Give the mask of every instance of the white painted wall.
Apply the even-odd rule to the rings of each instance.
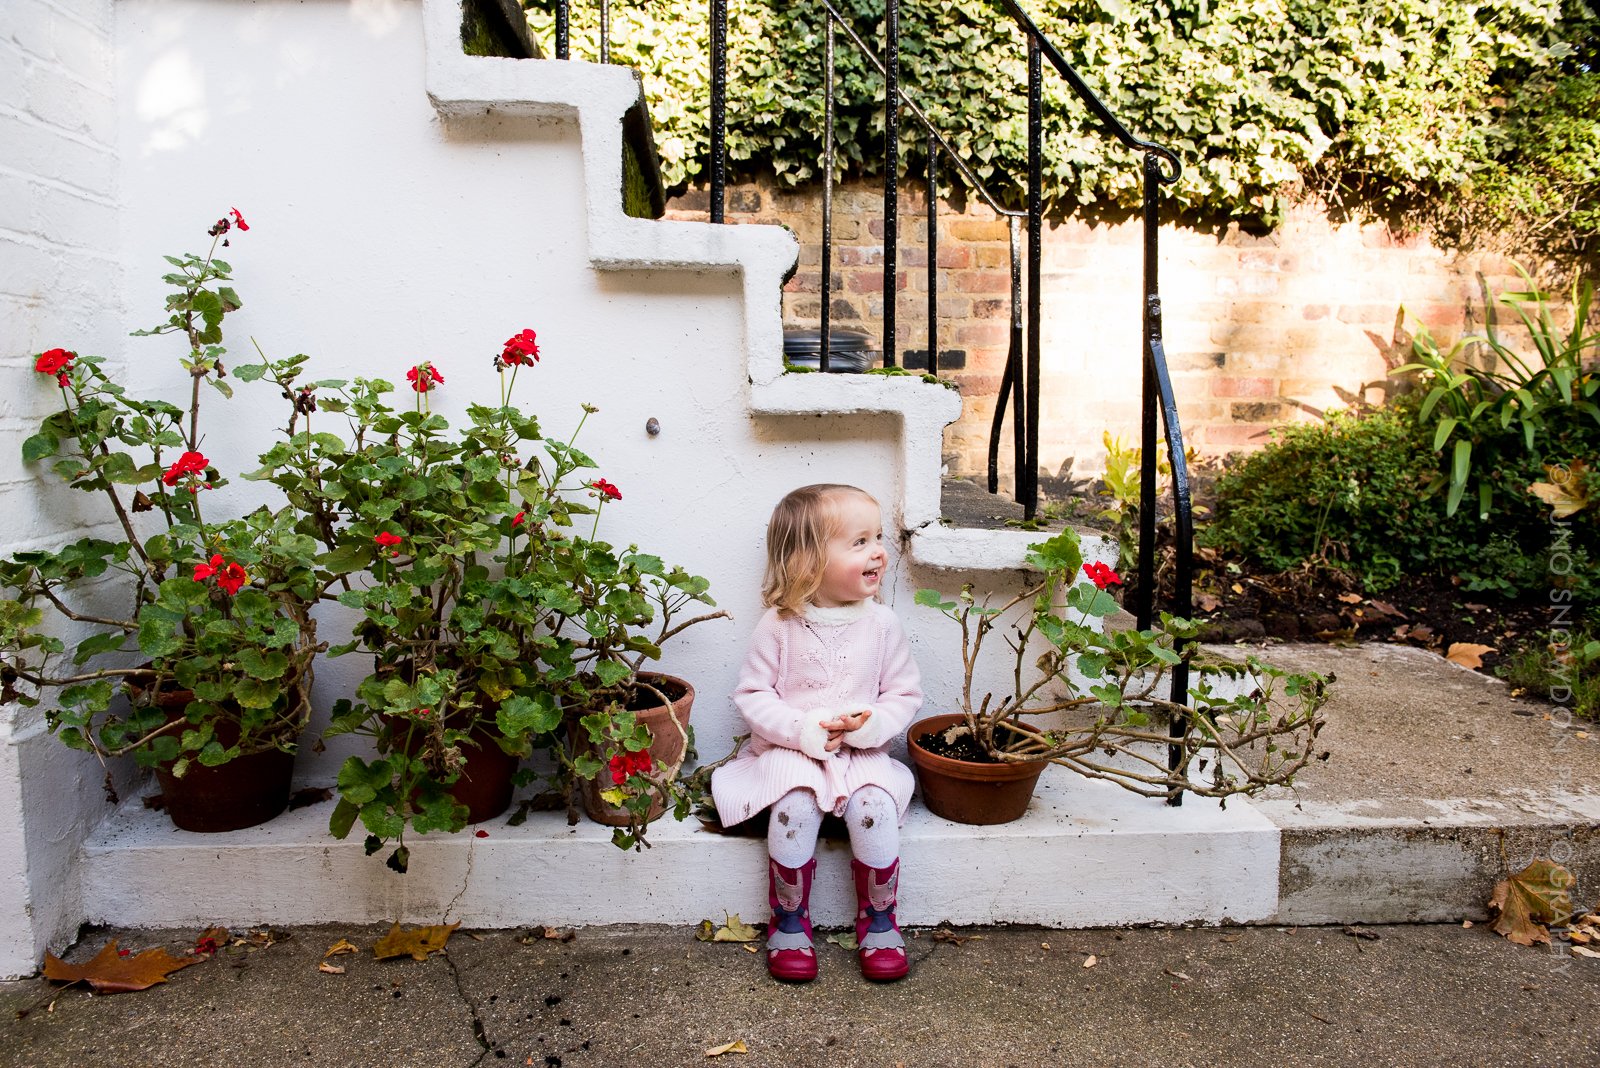
[[[119,305],[116,113],[111,0],[8,0],[0,10],[0,382],[0,545],[9,551],[52,542],[96,513],[71,495],[39,493],[36,472],[21,464],[20,444],[59,401],[53,384],[33,371],[33,354],[54,347],[97,352],[120,362]],[[0,705],[0,979],[33,971],[45,945],[71,934],[83,914],[76,865],[80,844],[110,809],[101,786],[104,773],[91,758],[65,749],[44,733],[41,710]]]
[[[5,398],[48,406],[19,353],[59,344],[118,355],[131,388],[181,401],[188,388],[172,338],[121,338],[162,318],[161,254],[205,250],[207,226],[232,207],[250,222],[227,251],[245,307],[227,321],[234,362],[253,358],[249,337],[273,354],[311,353],[316,377],[381,376],[400,383],[409,365],[431,359],[447,377],[432,403],[452,416],[498,395],[490,361],[504,338],[526,326],[538,331],[544,360],[520,377],[518,399],[558,435],[576,423],[581,402],[598,404],[580,443],[623,494],[602,529],[705,576],[735,620],[710,623],[674,640],[662,665],[699,689],[695,720],[702,756],[720,757],[740,727],[727,697],[759,606],[763,526],[773,503],[790,488],[813,481],[855,482],[880,497],[897,551],[885,597],[905,618],[934,708],[950,706],[960,680],[953,635],[944,620],[913,608],[914,589],[1017,567],[1027,535],[944,531],[937,522],[940,431],[959,411],[954,393],[913,380],[780,374],[779,283],[796,250],[785,230],[629,220],[620,211],[620,116],[636,92],[630,71],[579,64],[471,58],[460,55],[453,1],[122,0],[115,7],[115,83],[109,74],[109,2],[7,1],[0,41],[45,88],[5,87],[0,117],[29,150],[7,154],[0,173],[36,205],[24,219],[0,218],[0,290],[6,303]],[[208,400],[203,450],[223,472],[248,470],[284,416],[278,396],[263,384],[239,384],[235,401]],[[82,765],[33,736],[0,770],[8,794],[53,793],[70,813],[97,813],[99,794],[74,781]],[[33,942],[0,943],[2,973],[30,970],[38,943],[75,915],[71,897],[51,901],[52,918],[38,915],[40,880],[0,868],[0,930],[34,930]],[[7,413],[0,455],[7,534],[61,531],[67,520],[39,513],[45,497],[14,459],[21,432]],[[319,666],[314,700],[321,711],[352,690],[363,669],[354,657]],[[210,512],[244,511],[268,497],[268,489],[240,481],[207,497]],[[76,815],[65,830],[24,822],[30,858],[43,833],[57,862],[77,847]],[[299,761],[301,778],[329,783],[353,739]],[[99,61],[83,70],[50,58],[78,39]],[[338,616],[330,611],[324,634],[337,641]],[[0,850],[17,830],[0,818]]]

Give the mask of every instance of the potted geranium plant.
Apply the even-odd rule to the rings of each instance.
[[[621,493],[607,480],[577,475],[594,464],[572,444],[592,406],[567,441],[544,437],[537,419],[512,403],[517,375],[540,358],[535,333],[525,329],[507,340],[493,360],[501,384],[498,406],[469,406],[467,424],[457,433],[431,405],[445,373],[430,362],[406,370],[410,408],[390,406],[391,383],[380,380],[301,382],[304,356],[237,368],[238,377],[271,380],[308,423],[267,454],[255,476],[277,483],[301,512],[305,530],[328,544],[324,566],[348,578],[338,600],[361,613],[349,643],[333,647],[331,656],[363,651],[375,664],[353,698],[336,703],[328,734],[368,734],[377,746],[374,757],[351,756],[341,769],[331,831],[342,838],[361,821],[370,853],[394,842],[385,862],[399,872],[410,863],[404,832],[455,831],[503,812],[511,800],[511,774],[536,745],[555,753],[557,777],[570,797],[577,783],[627,767],[617,790],[638,792],[660,787],[647,753],[653,738],[631,713],[596,699],[616,692],[637,670],[626,658],[653,655],[655,644],[630,630],[649,623],[659,605],[665,625],[684,597],[704,598],[706,584],[632,548],[622,554],[574,528]],[[309,427],[311,412],[335,413],[348,431],[342,436]],[[588,745],[574,745],[580,727]]]
[[[1151,797],[1173,797],[1179,790],[1217,799],[1285,784],[1314,756],[1328,680],[1315,674],[1290,674],[1250,658],[1241,663],[1201,655],[1193,623],[1164,614],[1155,629],[1106,629],[1099,623],[1120,608],[1109,590],[1121,581],[1104,563],[1083,564],[1078,534],[1072,529],[1030,548],[1028,562],[1039,578],[999,604],[965,587],[954,602],[934,590],[919,590],[916,603],[938,610],[961,627],[964,683],[958,712],[921,720],[908,730],[909,747],[930,810],[963,823],[1000,823],[1021,817],[1040,771],[1051,762]],[[1009,692],[973,694],[983,648],[998,628],[1011,651]],[[1172,673],[1184,673],[1188,703],[1169,699]]]
[[[229,284],[231,267],[216,255],[231,233],[249,229],[236,210],[208,230],[213,243],[205,255],[170,256],[168,320],[137,335],[178,335],[187,345],[181,362],[189,380],[185,404],[136,398],[105,370],[103,359],[56,348],[37,355],[34,368],[59,391],[61,405],[22,446],[25,461],[51,463],[62,484],[103,500],[114,535],[74,537],[57,547],[16,552],[0,564],[0,583],[10,592],[0,607],[0,683],[5,699],[37,704],[42,690],[54,691],[46,723],[66,745],[94,752],[102,759],[128,754],[160,774],[166,807],[177,826],[194,830],[228,830],[268,820],[286,805],[295,742],[308,721],[312,662],[319,645],[310,609],[325,592],[330,576],[316,565],[317,544],[297,530],[293,510],[261,508],[242,517],[216,519],[228,478],[202,452],[201,408],[212,389],[228,398],[221,323],[242,303]],[[62,625],[78,629],[69,656]]]

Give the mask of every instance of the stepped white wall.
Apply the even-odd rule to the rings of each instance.
[[[733,621],[715,621],[673,640],[663,665],[700,689],[694,718],[703,757],[720,757],[739,728],[727,696],[759,605],[763,525],[774,501],[791,487],[814,481],[855,482],[880,497],[896,550],[884,596],[905,618],[934,706],[950,706],[960,678],[946,621],[912,606],[914,589],[1016,566],[1027,535],[944,531],[937,523],[940,430],[959,410],[954,393],[913,380],[781,375],[779,284],[796,251],[785,230],[629,220],[620,211],[620,116],[637,92],[630,71],[589,65],[462,57],[452,0],[234,4],[203,0],[125,0],[109,2],[7,4],[0,45],[21,57],[29,85],[7,89],[0,116],[23,151],[8,151],[0,174],[31,206],[22,218],[0,218],[7,390],[29,410],[7,414],[0,449],[6,529],[13,539],[65,529],[71,518],[45,514],[37,477],[16,461],[20,428],[52,402],[20,354],[57,345],[114,356],[133,389],[181,401],[188,388],[173,338],[125,338],[127,330],[161,321],[163,254],[205,250],[210,223],[234,207],[250,222],[225,251],[245,307],[227,321],[233,362],[252,360],[251,337],[272,354],[311,353],[315,377],[380,376],[400,383],[411,364],[432,359],[448,380],[431,401],[452,417],[499,394],[490,361],[504,338],[526,326],[538,331],[544,361],[519,376],[517,398],[559,436],[576,424],[581,402],[598,404],[580,443],[624,496],[606,511],[602,533],[705,575]],[[31,971],[40,945],[77,921],[78,897],[50,890],[69,883],[83,822],[103,811],[97,790],[80,786],[81,762],[16,716],[27,743],[6,747],[0,782],[14,806],[29,792],[54,794],[59,811],[22,822],[29,857],[46,853],[44,866],[1,871],[0,930],[30,932],[0,946],[0,975]],[[207,397],[202,449],[224,473],[247,471],[286,413],[270,386],[238,383],[235,400]],[[319,666],[314,700],[321,710],[352,689],[362,670],[354,658]],[[262,487],[239,481],[207,497],[210,512],[241,512],[270,497]],[[301,778],[329,783],[354,739],[301,759]],[[141,917],[181,916],[185,888],[174,886],[171,907],[144,899]],[[17,855],[19,828],[0,818],[0,855]],[[353,892],[385,895],[383,872]],[[338,616],[330,612],[324,634],[337,640]]]

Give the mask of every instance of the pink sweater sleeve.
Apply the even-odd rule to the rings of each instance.
[[[856,749],[872,749],[881,747],[907,728],[923,703],[920,675],[902,626],[892,612],[884,609],[883,642],[878,698],[869,705],[873,714],[861,728],[844,736],[845,743]]]
[[[782,638],[783,622],[770,610],[757,625],[733,695],[734,704],[754,733],[769,742],[799,751],[816,759],[825,759],[832,754],[826,752],[827,731],[820,726],[822,720],[833,718],[832,711],[818,709],[802,712],[781,699],[776,689],[783,669],[784,645]]]

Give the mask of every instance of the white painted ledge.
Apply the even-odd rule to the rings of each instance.
[[[741,281],[745,313],[743,341],[754,415],[889,415],[898,417],[901,498],[892,505],[903,529],[913,532],[909,552],[914,563],[925,567],[971,571],[1015,570],[1024,567],[1025,547],[1038,536],[1012,531],[951,531],[939,526],[943,428],[960,417],[960,397],[952,391],[911,377],[784,374],[782,364],[781,287],[798,258],[798,241],[782,227],[633,219],[622,212],[622,118],[641,96],[638,73],[628,68],[568,61],[465,56],[460,47],[461,0],[424,0],[427,92],[444,120],[476,118],[488,113],[577,124],[585,173],[585,203],[590,265],[597,270],[682,270],[735,274]],[[1101,544],[1090,558],[1111,559]]]
[[[363,853],[359,830],[342,843],[327,836],[328,802],[284,815],[262,827],[213,836],[180,831],[136,799],[123,806],[85,847],[83,881],[87,919],[135,927],[459,920],[476,927],[634,923],[691,924],[732,911],[754,921],[767,914],[765,840],[708,833],[695,822],[657,821],[649,850],[628,854],[611,846],[608,829],[586,821],[570,829],[560,813],[537,813],[519,828],[489,821],[485,839],[468,833],[411,839],[411,872],[401,877]],[[1278,901],[1279,831],[1247,805],[1220,806],[1192,797],[1180,808],[1047,768],[1027,814],[1018,823],[982,828],[952,824],[914,804],[902,837],[901,921],[907,925],[1021,923],[1067,928],[1118,924],[1253,921],[1273,915]],[[823,842],[812,912],[820,925],[841,926],[854,916],[847,843]]]

